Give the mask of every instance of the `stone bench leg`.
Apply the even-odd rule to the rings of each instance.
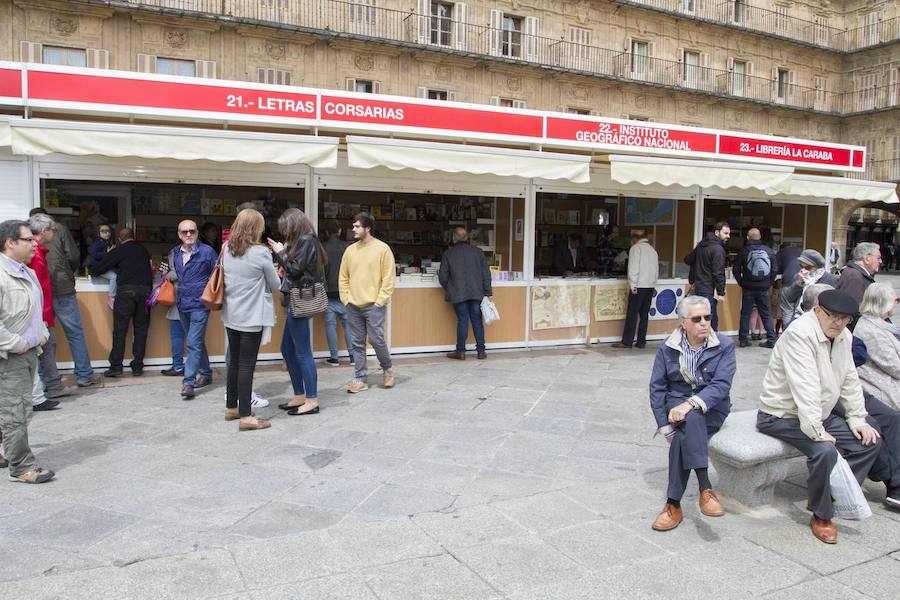
[[[718,483],[716,489],[724,494],[733,498],[744,505],[750,508],[772,504],[774,496],[774,486],[778,483],[785,480],[797,470],[791,465],[796,459],[785,459],[770,461],[753,465],[737,467],[713,454],[710,458],[718,474]]]

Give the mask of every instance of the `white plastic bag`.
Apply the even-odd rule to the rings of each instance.
[[[838,459],[830,475],[830,484],[835,516],[846,519],[861,520],[872,517],[872,511],[848,463],[842,456],[838,454]]]
[[[488,297],[486,296],[482,299],[480,307],[484,324],[491,324],[492,322],[500,320],[500,314],[494,302]]]

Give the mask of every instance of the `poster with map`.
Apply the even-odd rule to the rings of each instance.
[[[616,286],[596,286],[594,294],[593,312],[595,321],[605,321],[624,320],[626,316],[629,291],[627,284]]]
[[[662,199],[627,197],[623,199],[625,204],[625,226],[639,226],[670,225],[674,223],[675,213],[675,201],[671,199]]]
[[[537,330],[561,328],[587,325],[589,316],[591,285],[533,286],[532,291],[532,329]]]

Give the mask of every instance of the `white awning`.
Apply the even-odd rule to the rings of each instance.
[[[351,167],[360,168],[385,167],[392,170],[413,169],[425,172],[438,171],[454,173],[489,174],[527,178],[564,179],[577,183],[589,182],[589,156],[466,145],[356,136],[347,136],[348,163]]]
[[[236,131],[59,121],[43,119],[9,119],[9,127],[13,154],[40,156],[57,153],[80,156],[93,155],[112,157],[136,157],[150,159],[205,160],[221,162],[268,163],[284,165],[303,164],[315,167],[336,168],[339,138]]]
[[[822,198],[876,201],[891,203],[898,203],[898,197],[896,191],[896,184],[889,183],[839,177],[830,177],[806,175],[793,175],[788,190],[767,190],[768,195],[784,194]]]
[[[609,158],[611,166],[611,179],[621,183],[639,183],[645,185],[658,184],[666,186],[676,185],[686,187],[694,186],[707,187],[769,190],[787,188],[793,171],[792,167],[689,160],[625,155],[611,155]]]

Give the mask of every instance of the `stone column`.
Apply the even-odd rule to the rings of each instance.
[[[840,251],[841,256],[838,262],[838,266],[842,266],[846,264],[848,252],[847,246],[848,230],[849,232],[848,222],[853,213],[859,208],[866,206],[870,202],[866,201],[835,199],[833,200],[832,221],[832,242],[835,243]]]

